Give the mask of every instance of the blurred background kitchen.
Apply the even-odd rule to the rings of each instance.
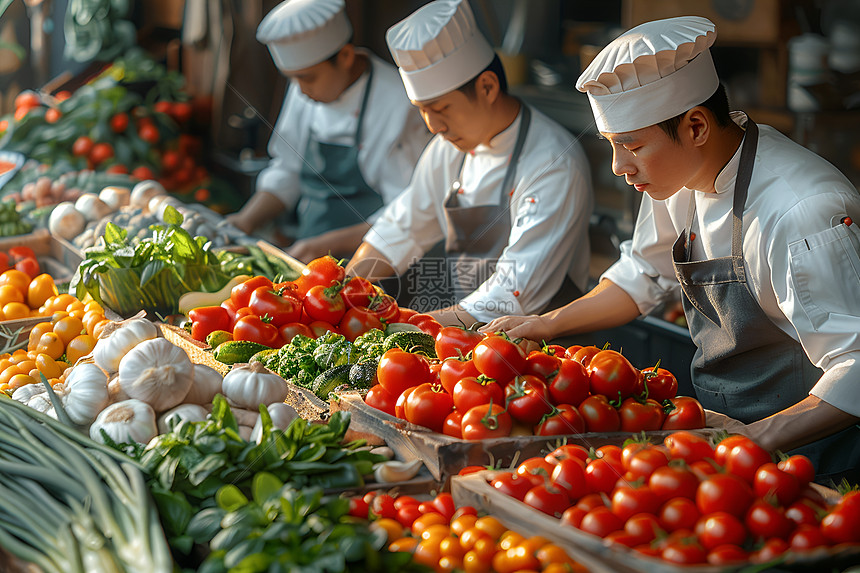
[[[615,260],[619,243],[631,235],[639,201],[638,194],[610,171],[610,147],[597,137],[586,96],[572,87],[580,72],[606,43],[624,30],[647,20],[694,14],[712,19],[719,33],[712,54],[734,108],[746,111],[759,123],[770,124],[832,162],[860,187],[860,0],[470,0],[480,26],[503,58],[512,92],[548,114],[579,137],[592,163],[596,210],[592,218],[592,280]],[[0,0],[0,115],[13,112],[15,96],[25,89],[52,91],[75,85],[136,45],[184,77],[185,89],[209,115],[205,163],[211,172],[229,182],[239,203],[252,193],[255,175],[266,165],[266,145],[283,98],[286,83],[275,68],[266,48],[254,39],[258,22],[279,2],[267,0]],[[681,379],[694,349],[677,310],[670,307],[622,329],[589,336],[588,344],[609,339],[615,348],[623,347],[635,364],[658,355]],[[418,0],[347,0],[347,9],[355,30],[354,41],[390,61],[384,31],[424,3]]]

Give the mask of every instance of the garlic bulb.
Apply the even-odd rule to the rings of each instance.
[[[170,431],[182,421],[198,422],[205,420],[208,414],[205,408],[197,404],[185,403],[175,407],[160,415],[157,420],[157,426],[160,433],[166,433]]]
[[[155,413],[151,406],[139,400],[131,399],[110,405],[103,410],[90,427],[89,432],[90,438],[103,444],[102,429],[115,443],[128,443],[133,441],[146,444],[158,434],[156,423]]]
[[[50,410],[53,410],[53,405],[46,391],[42,393],[38,394],[31,397],[26,403],[27,406],[39,412],[46,413]]]
[[[267,405],[284,401],[288,394],[288,386],[283,378],[269,370],[259,362],[254,362],[246,365],[234,366],[224,377],[222,383],[222,391],[229,402],[240,407],[258,411],[259,405],[263,404]]]
[[[166,190],[161,184],[153,180],[146,180],[138,183],[132,188],[130,199],[130,205],[142,209],[146,209],[151,198],[157,195],[166,195]]]
[[[130,201],[130,190],[124,187],[108,186],[101,190],[98,196],[100,200],[110,207],[112,211],[117,211],[122,207],[128,205]]]
[[[186,403],[203,405],[211,402],[214,396],[221,391],[223,376],[215,369],[202,364],[193,364],[193,383],[189,391],[184,400]]]
[[[64,390],[61,397],[62,403],[69,417],[75,424],[84,425],[92,423],[98,415],[109,404],[108,379],[108,374],[93,363],[82,363],[72,368],[64,383]]]
[[[157,338],[159,329],[150,321],[142,318],[135,318],[124,322],[121,326],[112,332],[107,337],[98,339],[93,351],[93,357],[96,364],[110,374],[118,371],[121,359],[133,348],[142,341]]]
[[[12,395],[12,399],[25,404],[33,397],[40,394],[48,392],[43,383],[36,383],[34,384],[27,384],[16,389]]]
[[[422,459],[417,459],[406,462],[394,460],[379,463],[374,466],[374,478],[377,482],[386,483],[405,481],[414,477],[418,472],[423,464]]]
[[[84,231],[86,227],[86,219],[82,213],[76,209],[74,204],[68,201],[57,204],[51,212],[48,225],[51,234],[67,240],[72,240]]]
[[[110,380],[108,384],[109,402],[114,403],[126,400],[130,398],[122,388],[119,382],[118,376],[114,375]]]
[[[238,425],[245,425],[252,427],[256,424],[260,417],[259,412],[238,407],[231,407],[231,412]]]
[[[279,402],[267,405],[267,410],[272,421],[274,429],[286,430],[293,420],[300,417],[293,407],[283,402]],[[250,441],[260,443],[262,437],[262,420],[259,416],[254,426]]]
[[[88,222],[93,221],[98,221],[112,212],[112,208],[103,201],[94,193],[83,193],[76,201],[74,206],[85,218]]]
[[[120,361],[118,372],[119,385],[132,398],[142,400],[151,406],[157,412],[162,412],[182,403],[193,383],[193,366],[185,351],[164,338],[156,338],[141,342],[129,351]]]

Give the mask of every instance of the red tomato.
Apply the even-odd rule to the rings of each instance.
[[[347,310],[338,325],[338,330],[351,342],[363,334],[372,329],[384,330],[384,326],[377,316],[363,308],[355,307]]]
[[[477,378],[480,373],[472,360],[456,358],[449,358],[442,361],[439,373],[440,381],[443,386],[449,393],[453,394],[455,385],[462,379],[472,377]]]
[[[558,373],[561,364],[560,359],[553,355],[547,353],[542,350],[536,350],[529,353],[526,360],[526,369],[524,373],[540,376],[545,379]]]
[[[37,277],[41,272],[40,266],[36,258],[28,257],[17,261],[14,265],[15,269],[28,275],[31,280]]]
[[[707,562],[712,565],[728,565],[740,563],[748,561],[748,553],[742,548],[736,545],[721,545],[708,552],[707,558]]]
[[[694,501],[699,482],[699,480],[694,473],[684,466],[667,465],[657,468],[653,471],[648,479],[648,484],[652,491],[657,495],[661,502],[665,502],[676,497],[683,497]]]
[[[350,308],[359,306],[366,307],[369,303],[372,297],[376,295],[376,290],[371,282],[362,277],[352,277],[344,281],[344,285],[340,294],[347,308]],[[325,279],[330,277],[334,274],[330,268],[327,273],[322,274],[316,280],[321,282],[314,283],[329,286],[331,283],[325,285]],[[343,280],[342,278],[337,280]]]
[[[528,491],[534,487],[534,482],[518,474],[511,472],[505,472],[495,476],[490,482],[491,486],[503,493],[522,501]]]
[[[561,521],[562,525],[573,526],[571,527],[579,528],[583,518],[587,513],[587,511],[577,506],[571,506],[562,515]]]
[[[824,517],[821,522],[821,530],[823,534],[832,544],[847,543],[856,543],[860,542],[860,513],[844,508],[837,508]]]
[[[791,550],[800,552],[809,551],[821,547],[827,547],[830,543],[817,525],[801,524],[794,531],[790,536],[788,542]]]
[[[302,310],[302,302],[288,294],[282,294],[278,291],[273,290],[273,286],[262,286],[255,289],[251,294],[248,305],[254,313],[261,317],[268,317],[272,325],[279,327],[285,324],[300,322]]]
[[[416,503],[402,506],[397,509],[397,513],[396,520],[405,528],[411,528],[416,519],[424,514],[420,510],[419,505]]]
[[[248,279],[240,284],[232,288],[230,298],[233,302],[236,308],[248,307],[252,295],[255,290],[260,287],[265,287],[272,288],[272,282],[266,276],[258,276]]]
[[[660,499],[657,496],[646,484],[638,487],[626,487],[616,488],[612,494],[611,503],[612,512],[619,517],[622,521],[626,521],[635,514],[642,513],[656,514],[659,510],[661,505]]]
[[[590,387],[588,373],[581,364],[573,360],[564,358],[559,360],[557,372],[547,377],[548,388],[551,400],[556,404],[569,404],[577,408],[589,395]]]
[[[433,499],[432,504],[437,511],[450,522],[457,508],[455,503],[451,494],[447,492],[440,493]]]
[[[666,531],[671,532],[681,529],[687,529],[692,530],[699,519],[701,515],[696,506],[695,502],[690,499],[679,497],[675,497],[664,503],[659,513],[659,520],[660,524]]]
[[[415,309],[404,308],[400,307],[400,312],[397,321],[399,323],[408,323],[408,319],[419,313]]]
[[[369,505],[370,507],[370,514],[372,517],[379,518],[395,519],[397,515],[397,511],[394,498],[388,494],[380,493],[373,497]]]
[[[747,533],[743,523],[735,516],[725,512],[715,512],[703,516],[696,525],[695,530],[700,542],[706,549],[711,550],[719,546],[728,544],[741,545],[746,538]]]
[[[811,525],[818,526],[819,522],[819,510],[810,503],[805,500],[798,500],[787,507],[785,512],[787,517],[797,525]]]
[[[150,123],[146,123],[140,125],[138,129],[138,136],[143,140],[151,144],[155,144],[159,142],[160,137],[160,133],[157,127]]]
[[[718,443],[714,449],[713,460],[720,466],[724,466],[728,455],[734,446],[742,443],[746,443],[751,440],[745,436],[739,435],[731,435],[724,438]]]
[[[398,348],[393,348],[383,354],[378,365],[377,374],[380,384],[394,396],[399,397],[402,392],[409,388],[415,387],[430,381],[430,368],[426,358],[420,355],[406,352]],[[439,416],[440,424],[445,416]]]
[[[516,473],[524,477],[532,477],[536,486],[546,481],[554,470],[554,466],[541,457],[537,456],[526,459],[517,466]]]
[[[216,330],[220,330],[229,331],[231,327],[231,322],[229,314],[227,310],[220,306],[210,306],[193,309],[188,312],[188,316],[192,323],[191,335],[195,340],[204,341],[209,334]]]
[[[25,246],[14,246],[9,248],[7,252],[9,257],[13,262],[17,262],[24,259],[29,258],[36,258],[36,255],[32,248]]]
[[[526,494],[522,501],[526,504],[548,515],[560,518],[565,510],[571,505],[567,492],[562,489],[551,484],[541,484],[530,489]]]
[[[634,394],[639,378],[639,373],[626,358],[616,351],[612,350],[602,350],[593,356],[587,367],[589,375],[592,394],[603,394],[611,400],[624,399]]]
[[[568,357],[580,363],[584,367],[588,368],[591,360],[601,349],[595,346],[584,346],[586,347],[581,347]]]
[[[749,561],[756,563],[763,563],[771,561],[779,557],[789,549],[788,543],[782,539],[776,538],[770,538],[757,550],[749,554]]]
[[[372,297],[369,304],[366,308],[367,311],[373,314],[384,324],[395,322],[399,315],[399,308],[394,298],[384,293],[380,292]]]
[[[647,513],[642,513],[631,516],[625,523],[624,530],[635,538],[635,545],[651,542],[663,533],[660,523],[655,515]]]
[[[573,359],[573,356],[583,347],[580,345],[573,345],[566,348],[563,354],[556,356],[562,357],[568,359]]]
[[[586,513],[597,507],[609,507],[610,503],[610,499],[604,492],[596,493],[593,492],[585,495],[576,503],[576,507],[583,509]]]
[[[716,474],[709,476],[699,484],[696,495],[696,503],[699,510],[703,515],[719,511],[724,511],[739,518],[743,517],[754,499],[754,495],[748,483],[741,478],[733,474],[727,473],[723,474]]]
[[[121,133],[125,132],[129,124],[129,119],[127,113],[117,113],[111,117],[110,122],[110,127],[114,133]]]
[[[278,331],[281,338],[285,344],[289,344],[295,336],[300,335],[305,336],[309,338],[316,339],[318,335],[309,326],[299,322],[289,322],[278,327]]]
[[[747,511],[744,522],[749,533],[756,539],[766,539],[772,537],[776,537],[782,539],[787,539],[794,526],[794,522],[785,516],[784,510],[780,507],[776,507],[762,500],[755,500]]]
[[[139,166],[131,171],[131,176],[137,179],[142,180],[151,180],[155,178],[155,175],[149,167],[145,166]]]
[[[606,459],[596,459],[588,464],[585,471],[586,475],[586,482],[591,492],[602,492],[607,494],[611,493],[614,488],[617,481],[622,474],[620,463],[616,466]]]
[[[451,357],[465,357],[486,335],[477,331],[470,330],[457,326],[447,326],[440,329],[439,333],[435,336],[435,347],[436,353],[439,359],[443,359]]]
[[[339,333],[338,328],[332,324],[322,321],[313,321],[306,324],[314,334],[313,338],[317,338],[329,332]]]
[[[586,427],[589,432],[612,432],[620,430],[620,418],[616,409],[610,404],[605,396],[601,395],[592,395],[583,400],[578,407],[579,411],[586,423]]]
[[[678,384],[676,377],[668,370],[655,366],[641,371],[641,378],[643,389],[646,393],[646,397],[661,403],[665,400],[675,398],[677,394]]]
[[[178,124],[183,124],[191,119],[193,112],[192,105],[188,102],[174,102],[170,114]]]
[[[686,542],[682,540],[669,542],[662,550],[660,556],[665,561],[676,564],[687,565],[705,563],[707,554],[698,542]]]
[[[473,359],[479,371],[505,385],[516,376],[524,372],[526,364],[526,356],[522,348],[506,337],[497,335],[489,335],[476,345],[473,351]]]
[[[277,328],[270,324],[265,322],[258,315],[249,314],[238,319],[233,327],[233,339],[238,341],[242,340],[246,340],[259,343],[274,348],[279,347],[279,334]]]
[[[4,252],[0,251],[0,269],[3,269],[0,272],[7,270],[8,270],[10,266],[9,263],[10,260],[8,255]]]
[[[349,499],[349,515],[362,519],[369,519],[369,504],[360,497],[353,497]]]
[[[473,408],[464,414],[462,423],[463,439],[470,440],[478,440],[488,438],[509,436],[512,426],[512,419],[502,406],[495,404],[491,405],[487,404]]]
[[[309,289],[302,303],[304,310],[310,318],[314,320],[323,321],[331,324],[335,324],[339,323],[346,311],[345,304],[337,287],[326,287],[322,285],[316,285]]]
[[[378,384],[372,387],[371,387],[364,399],[365,403],[392,416],[395,416],[395,404],[396,398],[394,397],[384,388]]]
[[[463,439],[462,430],[462,423],[463,413],[459,410],[455,409],[446,416],[442,425],[442,433],[449,436],[459,439]]]
[[[815,471],[813,464],[806,456],[800,455],[793,455],[778,463],[778,468],[796,477],[801,488],[805,486],[814,479]]]
[[[408,323],[418,327],[421,331],[434,337],[435,338],[441,330],[442,326],[432,315],[421,313],[423,314],[415,314],[408,319]]]
[[[589,451],[582,446],[574,444],[565,444],[560,446],[545,456],[545,459],[552,464],[556,464],[560,461],[566,459],[575,459],[580,461],[584,468],[587,463]]]
[[[768,452],[750,440],[748,440],[733,447],[726,457],[725,463],[725,467],[727,471],[741,477],[746,481],[752,485],[758,468],[763,465],[771,462],[771,457]]]
[[[407,398],[404,410],[407,421],[429,428],[435,432],[442,433],[444,419],[453,410],[453,399],[441,386],[435,386],[429,383],[423,383],[415,388]]]
[[[452,394],[455,407],[460,411],[465,412],[476,406],[490,403],[502,405],[504,402],[504,392],[500,386],[494,381],[485,377],[478,378],[472,377],[465,377],[456,383]]]
[[[707,439],[696,434],[686,431],[677,431],[667,436],[664,440],[664,444],[669,450],[671,457],[683,459],[686,463],[690,464],[708,458],[713,458],[714,454],[713,448]]]
[[[636,433],[643,431],[651,431],[660,430],[663,422],[664,414],[661,404],[652,399],[648,399],[643,402],[635,398],[631,397],[624,400],[618,411],[621,424],[621,431]]]
[[[703,407],[695,398],[683,396],[679,396],[669,400],[674,408],[668,412],[664,420],[662,430],[674,430],[699,429],[705,427],[705,415]]]
[[[622,530],[624,522],[607,507],[601,506],[588,511],[580,523],[580,529],[584,532],[603,537],[614,531]]]
[[[93,148],[94,143],[91,138],[84,136],[79,136],[74,142],[72,146],[72,151],[73,155],[80,157],[87,156]]]
[[[543,380],[536,376],[530,375],[519,375],[505,389],[505,397],[508,411],[514,419],[530,426],[538,424],[545,414],[549,413],[552,409],[546,385]]]
[[[534,428],[534,434],[542,436],[576,434],[585,433],[585,423],[578,411],[575,407],[568,404],[560,404],[542,417],[538,424]]]
[[[572,501],[578,500],[589,492],[585,476],[585,469],[580,460],[572,458],[568,458],[557,461],[552,470],[551,477],[552,483],[566,492]]]
[[[753,483],[753,489],[755,494],[761,498],[765,498],[772,495],[781,506],[786,507],[792,504],[798,497],[800,493],[800,486],[796,477],[778,468],[777,464],[770,462],[761,465],[756,472]]]

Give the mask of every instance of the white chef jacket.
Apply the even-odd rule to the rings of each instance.
[[[373,67],[373,76],[362,128],[361,145],[358,156],[359,168],[367,184],[382,195],[384,203],[389,203],[406,187],[418,158],[431,136],[418,112],[410,103],[396,68],[366,50],[356,48],[357,52],[365,54]],[[301,195],[299,180],[309,133],[313,134],[321,142],[348,145],[354,144],[354,137],[368,76],[367,72],[344,91],[338,99],[330,103],[319,103],[304,95],[296,82],[290,84],[273,134],[268,145],[270,163],[257,177],[256,190],[268,192],[280,199],[288,210],[294,208]]]
[[[588,227],[593,201],[589,167],[583,150],[567,130],[530,106],[531,122],[517,166],[514,193],[503,198],[510,201],[511,229],[507,245],[499,258],[498,270],[459,304],[478,321],[489,321],[499,316],[531,314],[542,310],[559,289],[566,273],[581,291],[586,288],[590,252]],[[419,161],[407,190],[385,209],[364,240],[386,256],[400,274],[447,235],[444,202],[453,182],[458,179],[463,154],[439,134],[432,140]],[[481,144],[466,155],[461,182],[463,192],[458,197],[459,207],[497,204],[502,194],[500,190],[520,126],[522,111],[511,125],[485,145]],[[503,271],[506,277],[496,276]]]
[[[826,372],[809,393],[854,416],[860,416],[860,229],[860,194],[835,167],[769,126],[761,125],[753,172],[743,216],[743,254],[752,295],[773,323],[802,345],[811,362]],[[673,272],[671,247],[686,224],[690,200],[696,201],[696,215],[691,230],[697,236],[692,243],[691,261],[730,256],[731,252],[733,191],[740,158],[740,148],[715,180],[716,193],[706,193],[684,188],[665,201],[656,201],[644,194],[632,240],[622,243],[620,259],[601,276],[618,285],[633,298],[642,314],[649,313],[661,302],[678,296],[680,286]],[[745,114],[733,114],[735,122],[745,126]],[[855,222],[848,227],[840,222],[847,214]]]

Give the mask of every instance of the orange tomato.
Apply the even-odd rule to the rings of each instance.
[[[418,543],[414,552],[414,560],[418,563],[435,569],[441,557],[438,540],[423,540]]]
[[[68,316],[61,319],[54,324],[53,332],[58,335],[65,345],[68,345],[71,340],[82,334],[86,331],[81,320],[72,316]]]
[[[58,295],[58,290],[52,276],[46,273],[41,273],[29,282],[27,292],[27,302],[31,308],[40,308],[50,297]]]
[[[390,542],[403,537],[404,529],[402,525],[394,519],[388,518],[381,518],[371,523],[370,528],[372,530],[381,529],[385,531],[387,536],[387,540]]]
[[[485,516],[478,519],[475,523],[474,527],[488,534],[492,539],[497,540],[508,530],[497,518],[490,516]]]
[[[3,370],[0,374],[0,385],[8,384],[13,376],[24,373],[17,366],[13,364]]]
[[[38,381],[28,374],[22,374],[16,374],[12,376],[7,385],[7,389],[14,390],[27,385],[36,383]]]
[[[450,536],[450,530],[448,526],[443,524],[434,524],[425,528],[422,532],[420,536],[422,540],[434,540],[439,543],[444,538]]]
[[[85,303],[84,309],[85,311],[96,310],[104,314],[104,309],[97,301],[92,300]]]
[[[17,362],[15,365],[22,373],[28,373],[32,370],[37,369],[36,363],[34,359],[28,359]]]
[[[50,312],[62,311],[66,311],[66,308],[72,303],[77,300],[74,296],[68,293],[61,293],[45,301],[46,310]]]
[[[94,337],[88,334],[81,334],[72,339],[68,344],[66,348],[66,357],[69,364],[75,364],[80,358],[89,354],[94,348],[96,341]]]
[[[437,524],[446,524],[447,520],[440,514],[436,513],[426,513],[416,518],[411,527],[413,535],[420,537],[424,530],[428,528],[429,526]]]
[[[16,320],[30,317],[30,308],[24,302],[8,302],[2,306],[2,311],[4,320]]]
[[[450,536],[443,537],[439,544],[440,553],[443,557],[447,556],[461,562],[465,552],[459,542],[459,540],[456,536],[448,535]]]
[[[388,548],[392,552],[413,552],[417,546],[418,540],[413,537],[402,537],[389,543]]]
[[[28,350],[34,350],[42,334],[53,331],[53,325],[49,322],[40,322],[33,327],[30,332],[28,346]]]
[[[40,338],[37,344],[36,349],[38,352],[46,354],[55,360],[59,359],[65,351],[65,346],[60,338],[57,334],[51,332],[49,333],[44,333]]]
[[[547,543],[538,549],[536,556],[544,568],[552,564],[576,564],[576,562],[568,556],[567,552],[561,547],[552,543]]]
[[[38,371],[45,375],[46,378],[57,378],[63,373],[59,363],[49,356],[45,354],[39,354],[35,361],[36,367]]]
[[[54,123],[62,117],[62,113],[59,109],[55,108],[50,108],[46,110],[45,117],[46,123]]]
[[[455,535],[460,536],[467,529],[472,528],[477,520],[477,516],[468,514],[466,514],[458,517],[453,520],[450,525],[451,530]]]
[[[465,552],[473,549],[479,539],[484,538],[489,538],[489,535],[485,532],[474,527],[472,527],[464,531],[459,538],[460,543]]]
[[[0,274],[0,286],[11,285],[18,289],[23,295],[28,292],[28,289],[31,278],[25,273],[16,269],[9,269]],[[22,300],[19,302],[23,302],[23,298]]]
[[[469,551],[464,555],[463,562],[463,568],[466,573],[489,573],[491,565],[491,560],[480,558],[475,551]]]
[[[522,535],[516,532],[509,530],[502,535],[499,541],[499,548],[506,551],[506,550],[514,547],[526,539]]]
[[[97,340],[101,337],[103,331],[112,321],[108,319],[103,319],[96,324],[93,328],[92,336]]]
[[[94,329],[96,325],[100,322],[105,319],[103,312],[95,310],[91,310],[84,313],[82,320],[81,318],[84,327],[89,334],[93,334]]]
[[[461,569],[462,564],[462,560],[454,557],[443,555],[440,559],[435,569],[439,573],[452,572]]]
[[[569,563],[552,563],[543,568],[543,573],[588,573],[589,570],[583,565],[577,562],[573,562]]]
[[[10,284],[0,285],[0,305],[4,305],[11,302],[17,302],[22,303],[25,301],[24,290],[23,292],[15,286]],[[29,313],[29,306],[28,311]]]

